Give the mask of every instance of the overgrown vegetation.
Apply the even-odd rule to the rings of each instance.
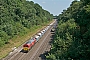
[[[63,10],[62,15],[61,13],[58,17],[58,26],[55,33],[54,41],[53,41],[51,50],[46,57],[47,59],[48,60],[90,60],[89,55],[90,57],[90,0],[82,0],[78,1],[76,0],[74,1],[73,1],[69,8],[66,9],[68,10]]]
[[[17,36],[22,36],[28,33],[32,26],[33,27],[37,26],[41,25],[41,26],[45,24],[46,23],[50,22],[52,20],[53,16],[52,14],[51,14],[47,11],[43,9],[42,8],[40,5],[31,1],[21,0],[0,0],[0,47],[4,46],[4,45],[9,43],[9,40]]]

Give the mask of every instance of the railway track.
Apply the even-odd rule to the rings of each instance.
[[[45,53],[47,51],[49,51],[51,46],[50,45],[51,37],[52,35],[50,31],[51,30],[53,26],[52,25],[49,29],[48,31],[47,29],[47,31],[37,43],[32,47],[28,53],[24,53],[19,51],[12,55],[13,56],[8,56],[8,58],[2,60],[45,60],[44,52]]]
[[[32,60],[41,60],[43,59],[39,56],[45,52],[47,47],[50,40],[51,39],[46,39],[48,38],[52,35],[49,33],[47,35],[40,46],[36,54],[31,58],[29,59]],[[44,42],[45,42],[45,43],[44,44]]]
[[[49,44],[50,39],[46,39],[49,38],[50,38],[51,33],[50,32],[51,28],[48,32],[46,32],[44,36],[36,43],[34,47],[32,47],[32,48],[27,54],[22,57],[24,58],[20,57],[19,60],[40,60],[41,59],[42,60],[41,56],[40,58],[39,56],[45,52],[48,44]],[[47,35],[47,33],[48,33],[48,34]]]

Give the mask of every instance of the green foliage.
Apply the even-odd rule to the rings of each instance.
[[[55,33],[54,41],[53,41],[51,50],[46,57],[48,60],[48,58],[52,60],[53,56],[55,57],[55,60],[59,60],[57,59],[62,60],[90,60],[89,55],[90,57],[90,2],[89,2],[90,0],[83,0],[79,1],[75,0],[76,1],[73,1],[69,8],[66,9],[68,10],[63,10],[62,14],[61,14],[57,17],[58,19],[58,26]]]
[[[8,40],[9,36],[3,31],[0,30],[0,43],[1,45],[0,46],[4,46],[3,45],[8,42]]]
[[[56,58],[53,54],[49,54],[49,56],[46,56],[47,60],[55,60]]]
[[[32,27],[38,25],[43,25],[43,23],[51,22],[49,21],[52,20],[53,16],[52,14],[51,14],[47,11],[43,9],[42,8],[39,4],[33,4],[35,3],[31,1],[30,3],[30,1],[22,0],[0,0],[0,45],[2,46],[11,39],[15,37],[16,36],[22,36],[26,34],[28,30],[28,33],[31,28]]]
[[[63,55],[65,54],[66,56],[68,48],[72,45],[73,39],[72,33],[73,35],[74,33],[74,29],[76,26],[76,25],[73,19],[69,20],[67,22],[63,23],[62,22],[61,20],[59,23],[57,24],[59,24],[56,30],[56,31],[53,44],[51,50],[50,54],[51,53],[48,57],[49,59],[49,56],[54,56],[53,55],[56,57],[56,59],[62,59],[65,57]],[[52,54],[52,55],[51,55],[51,54]]]

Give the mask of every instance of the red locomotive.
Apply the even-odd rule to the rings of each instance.
[[[36,39],[34,38],[32,39],[31,39],[23,45],[23,50],[24,52],[28,52],[32,46],[36,43]]]
[[[23,50],[24,52],[28,52],[31,48],[31,47],[35,45],[35,43],[39,41],[40,39],[48,29],[49,29],[52,24],[50,24],[50,26],[48,26],[44,29],[38,33],[36,33],[38,34],[34,36],[36,37],[34,37],[27,42],[23,45]]]

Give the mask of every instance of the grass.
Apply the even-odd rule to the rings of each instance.
[[[28,29],[28,33],[22,36],[18,36],[14,38],[13,38],[10,40],[8,41],[11,43],[4,45],[6,46],[0,47],[0,59],[3,58],[8,55],[9,52],[12,51],[13,46],[14,47],[18,47],[23,44],[23,43],[29,39],[31,38],[29,37],[31,37],[44,28],[46,26],[34,26],[36,27],[32,27],[29,31]],[[50,24],[52,21],[49,23]]]

